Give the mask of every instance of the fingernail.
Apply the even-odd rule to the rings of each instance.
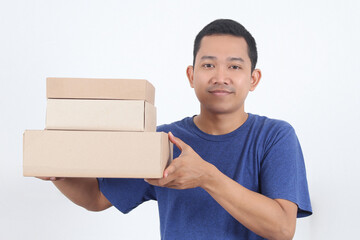
[[[54,177],[50,177],[51,182],[52,181],[55,181],[57,179]]]

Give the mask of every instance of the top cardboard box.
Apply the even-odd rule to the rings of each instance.
[[[154,105],[155,93],[155,89],[153,85],[146,80],[136,79],[108,79],[86,78],[57,78],[49,77],[47,80],[47,98],[68,99],[99,99],[144,100]]]

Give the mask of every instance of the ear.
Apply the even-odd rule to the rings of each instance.
[[[186,70],[187,77],[189,81],[190,85],[193,89],[194,86],[193,85],[194,69],[193,66],[189,65]]]
[[[259,83],[262,75],[260,69],[254,69],[251,76],[250,91],[254,91],[255,89]]]

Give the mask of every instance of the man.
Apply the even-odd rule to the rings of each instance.
[[[67,197],[77,204],[89,210],[100,211],[113,205],[125,214],[143,202],[152,199],[158,201],[162,239],[291,239],[295,233],[296,218],[310,215],[312,211],[309,198],[304,162],[300,146],[293,128],[286,122],[267,118],[244,112],[244,105],[248,92],[255,90],[261,78],[261,71],[256,69],[257,53],[255,40],[243,26],[233,20],[215,20],[200,31],[195,40],[193,66],[187,67],[187,77],[199,100],[201,108],[200,114],[168,125],[159,126],[158,131],[169,132],[169,138],[175,145],[173,162],[165,169],[163,178],[159,179],[69,179],[53,182]],[[46,178],[52,180],[57,178]]]

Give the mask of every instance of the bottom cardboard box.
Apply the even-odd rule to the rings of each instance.
[[[46,130],[25,130],[23,137],[23,176],[72,177],[90,177],[133,178],[162,178],[163,171],[172,159],[172,151],[173,147],[166,133],[160,132],[112,132],[90,131],[68,131]]]

